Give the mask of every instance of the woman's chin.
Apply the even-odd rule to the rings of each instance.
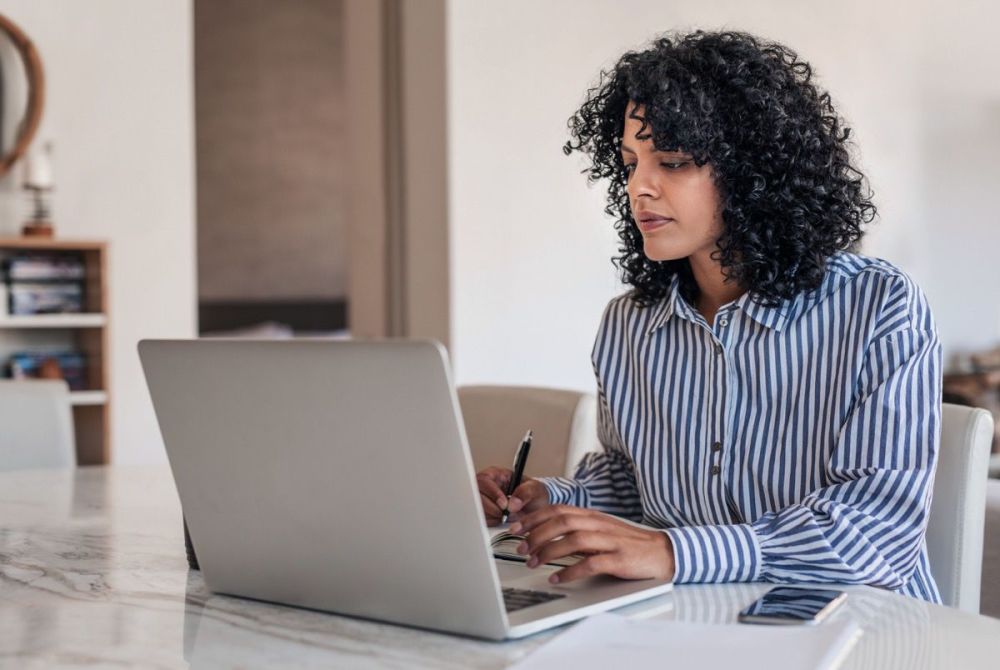
[[[651,243],[648,239],[644,245],[644,253],[649,260],[659,262],[676,260],[685,258],[690,254],[677,249],[672,245],[667,245]]]

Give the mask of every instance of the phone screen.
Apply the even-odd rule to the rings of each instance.
[[[836,601],[842,600],[845,595],[841,590],[789,587],[776,587],[741,612],[739,620],[781,623],[810,623],[818,620],[821,612],[824,616],[829,612],[823,612]]]

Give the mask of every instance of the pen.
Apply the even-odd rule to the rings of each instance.
[[[505,493],[509,503],[509,498],[521,483],[525,466],[532,441],[532,431],[529,429],[525,435],[516,453],[513,468],[513,474],[511,480]],[[501,523],[506,523],[510,513],[509,509],[506,506],[502,511]]]

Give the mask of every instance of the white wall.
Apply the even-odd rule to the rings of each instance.
[[[923,3],[850,1],[801,3],[789,0],[686,2],[675,0],[514,0],[502,3],[450,0],[448,7],[449,135],[453,359],[458,383],[533,383],[593,390],[589,352],[603,305],[621,289],[609,260],[617,251],[617,237],[604,210],[603,186],[587,189],[581,156],[565,157],[559,148],[568,137],[565,123],[603,67],[609,67],[627,49],[640,47],[660,32],[675,29],[741,29],[784,42],[811,63],[853,131],[860,153],[860,165],[872,183],[880,216],[862,250],[899,264],[923,286],[936,313],[948,362],[969,349],[996,344],[1000,336],[1000,263],[996,261],[1000,235],[990,184],[1000,176],[1000,45],[989,34],[1000,17],[1000,7],[986,2],[954,2],[932,8]]]
[[[47,100],[38,141],[51,140],[54,144],[55,193],[52,206],[58,236],[107,239],[110,243],[111,378],[112,460],[117,463],[164,462],[165,456],[136,353],[137,340],[149,337],[192,337],[195,333],[195,289],[192,23],[191,0],[0,0],[0,12],[18,24],[34,42],[45,67]],[[19,172],[0,178],[0,234],[18,234],[22,199],[17,187]]]

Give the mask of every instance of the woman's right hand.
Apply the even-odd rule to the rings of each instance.
[[[477,473],[477,482],[487,525],[492,526],[501,523],[502,511],[506,506],[510,513],[508,521],[516,521],[520,512],[529,513],[549,504],[548,494],[544,485],[536,479],[525,478],[508,500],[504,492],[509,484],[514,473],[509,469],[491,466]]]

